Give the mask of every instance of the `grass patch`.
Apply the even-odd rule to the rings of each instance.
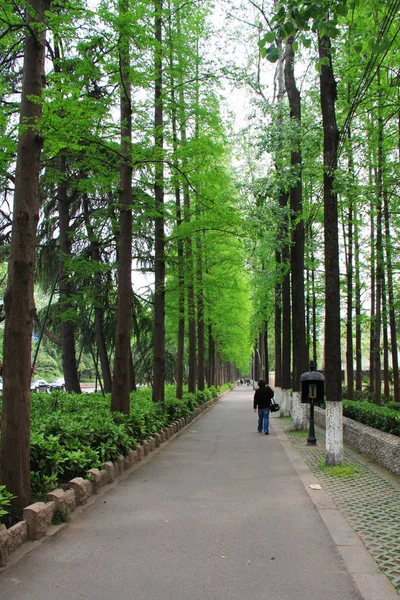
[[[327,474],[340,479],[349,478],[353,478],[360,473],[360,468],[352,464],[348,464],[332,466],[327,466],[323,460],[318,461],[318,466],[320,470]]]

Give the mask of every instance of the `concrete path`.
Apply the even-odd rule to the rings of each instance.
[[[270,436],[257,433],[257,418],[252,409],[253,390],[243,386],[231,392],[194,422],[181,434],[152,455],[149,460],[120,481],[74,518],[70,524],[0,573],[0,600],[76,600],[81,598],[93,600],[359,600],[365,597],[359,591],[330,533],[338,525],[324,522],[302,479],[284,448],[283,433],[273,421]],[[386,600],[386,596],[376,596],[376,600]]]

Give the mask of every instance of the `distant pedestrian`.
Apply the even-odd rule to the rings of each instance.
[[[255,392],[254,397],[253,408],[254,412],[258,412],[258,432],[260,433],[264,432],[265,436],[269,434],[269,415],[271,403],[274,393],[272,389],[267,385],[264,380],[258,380],[258,388]]]

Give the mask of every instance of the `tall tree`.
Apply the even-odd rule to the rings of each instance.
[[[111,410],[130,414],[130,351],[131,329],[132,299],[132,174],[132,105],[130,51],[130,21],[125,19],[129,9],[129,0],[119,0],[120,26],[118,47],[120,79],[119,83],[120,97],[120,128],[121,162],[120,167],[119,230],[118,299],[115,341],[114,373],[112,387]]]
[[[4,375],[3,409],[1,427],[1,481],[15,497],[14,508],[16,514],[22,515],[22,509],[30,502],[30,391],[31,369],[31,345],[34,310],[33,292],[36,232],[39,216],[39,187],[40,159],[43,140],[40,134],[40,121],[42,114],[41,96],[44,82],[45,36],[45,11],[48,4],[43,0],[27,0],[25,15],[26,34],[24,52],[23,78],[20,109],[20,122],[14,196],[12,234],[9,262],[9,273],[7,289],[5,296],[5,310],[6,314],[3,357]]]
[[[294,393],[293,397],[294,417],[294,427],[298,429],[305,428],[306,424],[305,406],[300,405],[300,377],[308,368],[308,351],[306,343],[305,320],[305,300],[304,267],[305,244],[304,239],[304,223],[302,213],[302,166],[301,133],[301,101],[300,94],[297,88],[294,73],[294,52],[293,47],[294,39],[292,35],[286,42],[285,57],[285,83],[290,105],[290,114],[293,124],[293,145],[291,149],[291,169],[294,182],[290,190],[290,203],[292,224],[291,231],[292,242],[291,249],[291,274],[293,349],[293,380],[292,384]]]
[[[323,180],[324,186],[324,245],[325,267],[325,362],[326,396],[327,403],[339,403],[341,399],[341,354],[340,331],[340,286],[339,263],[338,215],[337,194],[335,187],[335,180],[338,158],[338,133],[335,104],[336,100],[336,82],[334,77],[331,50],[331,41],[329,36],[319,34],[318,39],[318,44],[320,63],[320,97],[324,136],[323,158],[324,170]],[[329,441],[327,436],[327,452],[326,459],[327,465],[341,464],[343,457],[343,448],[337,439]],[[336,434],[341,433],[341,426],[332,423],[332,438],[336,438]],[[336,416],[337,410],[331,412],[332,420]],[[341,408],[340,404],[336,404],[336,408]],[[332,410],[335,405],[330,404]]]
[[[156,214],[155,221],[155,259],[154,324],[153,386],[153,401],[164,403],[165,365],[165,234],[164,197],[164,165],[163,161],[164,135],[163,78],[163,41],[162,37],[163,9],[163,0],[155,0],[154,4],[155,12],[155,52],[154,56],[155,80],[155,117],[154,121],[155,127],[155,147],[157,154],[157,161],[155,165],[155,210]]]

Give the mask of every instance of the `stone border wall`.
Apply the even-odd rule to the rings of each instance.
[[[347,417],[343,417],[343,438],[344,442],[364,455],[374,459],[378,464],[396,475],[400,475],[400,437],[389,434],[360,423]],[[325,410],[317,407],[315,409],[315,423],[325,429]]]
[[[47,502],[37,502],[26,507],[23,511],[23,520],[7,530],[4,525],[0,525],[0,567],[5,566],[9,560],[9,555],[27,542],[42,539],[46,534],[51,524],[58,511],[66,522],[77,507],[85,505],[91,496],[98,493],[102,487],[112,483],[117,477],[137,464],[165,442],[176,434],[204,411],[224,396],[225,392],[219,396],[199,406],[187,417],[179,419],[167,426],[163,430],[131,449],[127,456],[119,456],[115,462],[106,462],[99,468],[93,468],[88,471],[86,478],[78,477],[68,482],[63,488],[53,490],[47,494]]]

